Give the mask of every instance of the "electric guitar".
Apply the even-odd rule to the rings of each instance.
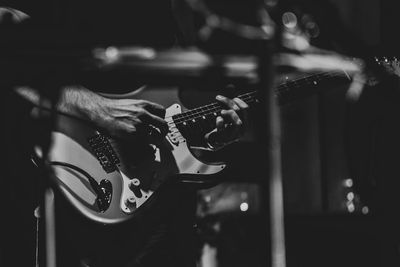
[[[170,179],[178,178],[195,183],[201,183],[205,176],[208,179],[224,170],[227,164],[221,162],[209,162],[199,157],[194,148],[190,146],[195,139],[209,131],[215,127],[215,118],[223,108],[217,103],[212,103],[204,106],[189,110],[184,109],[179,103],[178,90],[174,89],[170,91],[143,88],[128,96],[124,95],[119,97],[133,97],[139,99],[146,99],[167,106],[165,118],[169,128],[168,134],[157,141],[152,141],[152,132],[143,139],[133,137],[131,141],[123,143],[111,137],[88,122],[81,119],[63,114],[58,114],[56,127],[52,134],[52,145],[50,149],[48,159],[54,171],[56,183],[65,197],[85,216],[94,221],[105,224],[111,224],[121,222],[130,218],[152,198],[160,187]],[[276,97],[281,104],[289,100],[311,92],[325,82],[342,81],[349,82],[350,79],[346,72],[341,71],[316,73],[294,80],[288,80],[275,87]],[[257,102],[256,92],[253,91],[237,96],[250,105]]]

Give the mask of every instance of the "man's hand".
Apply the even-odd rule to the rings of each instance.
[[[150,130],[158,129],[163,136],[167,133],[167,124],[164,119],[165,113],[165,109],[161,106],[155,103],[144,100],[132,99],[113,99],[104,97],[85,88],[80,86],[72,86],[62,90],[57,104],[57,108],[60,112],[81,117],[90,121],[106,130],[113,136],[124,138],[128,138],[135,134],[148,135]],[[19,94],[34,104],[41,107],[50,108],[51,106],[50,102],[45,99],[41,99],[38,93],[33,88],[21,87],[16,89]]]
[[[231,99],[217,94],[216,99],[217,100],[227,108],[222,110],[220,116],[217,116],[216,121],[216,128],[217,129],[206,135],[207,142],[212,148],[217,149],[225,145],[233,142],[240,138],[243,134],[245,129],[245,121],[247,121],[247,115],[248,105],[244,101],[239,98],[235,98]]]
[[[161,105],[144,100],[132,99],[112,99],[101,97],[96,101],[92,101],[91,105],[85,108],[86,112],[91,120],[101,127],[105,128],[112,135],[124,138],[129,138],[134,134],[147,135],[151,129],[157,128],[163,136],[167,133],[167,124],[164,119],[165,114],[165,110]]]

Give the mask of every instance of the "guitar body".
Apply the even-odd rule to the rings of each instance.
[[[94,221],[105,224],[111,224],[124,221],[132,217],[138,209],[145,207],[159,187],[169,179],[189,177],[192,182],[201,181],[202,177],[218,173],[225,168],[225,164],[219,163],[205,163],[194,156],[188,145],[188,141],[184,138],[174,123],[172,116],[181,113],[183,109],[179,102],[177,89],[162,90],[142,88],[135,92],[128,95],[107,95],[113,98],[133,98],[144,99],[163,104],[164,106],[171,105],[167,108],[165,118],[169,127],[169,133],[164,137],[152,142],[151,137],[142,138],[134,135],[131,140],[124,141],[112,139],[94,127],[90,123],[75,117],[59,114],[56,129],[52,134],[52,146],[49,153],[49,160],[53,168],[56,182],[64,195],[83,215]]]

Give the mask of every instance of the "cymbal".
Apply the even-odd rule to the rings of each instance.
[[[181,49],[157,50],[151,48],[141,47],[109,47],[94,49],[93,53],[95,61],[94,67],[101,71],[126,71],[136,75],[141,75],[154,76],[159,78],[168,77],[172,79],[177,78],[200,78],[212,74],[215,76],[219,75],[227,79],[241,79],[253,84],[257,79],[257,74],[258,58],[254,55],[211,55],[195,48],[189,49]],[[361,71],[363,65],[360,59],[346,57],[336,53],[324,51],[324,53],[307,53],[303,54],[285,53],[277,53],[273,55],[273,59],[271,63],[277,68],[289,68],[294,71],[308,72],[327,71],[345,71],[350,76]]]
[[[279,66],[289,66],[298,71],[305,72],[332,71],[344,71],[351,76],[355,74],[361,72],[365,65],[364,61],[358,58],[347,57],[343,55],[331,52],[327,53],[314,53],[292,54],[287,54],[283,53],[275,55],[275,63]]]

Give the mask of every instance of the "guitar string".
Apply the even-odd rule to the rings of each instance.
[[[184,124],[189,121],[193,121],[193,119],[195,123],[198,119],[205,117],[206,118],[211,115],[215,116],[213,117],[217,116],[220,111],[224,109],[223,108],[219,106],[213,108],[209,110],[208,109],[208,113],[203,114],[200,116],[196,116],[192,118],[186,119],[188,120],[183,120],[179,122],[176,122],[175,125],[180,125]],[[250,104],[252,102],[256,102],[256,99],[252,98],[248,98],[250,99],[241,99],[243,100],[248,104]],[[205,120],[200,120],[203,121]]]
[[[190,110],[186,112],[174,115],[175,119],[174,120],[175,124],[182,124],[191,120],[195,120],[201,118],[206,117],[213,114],[222,110],[221,104],[215,102],[210,104]],[[309,76],[303,77],[297,80],[291,81],[286,82],[279,85],[275,88],[275,93],[278,97],[282,92],[287,91],[294,86],[302,86],[305,84],[300,84],[300,81],[306,81],[313,77],[312,81],[308,81],[308,83],[316,83],[322,78],[327,76],[334,77],[345,76],[344,71],[338,71],[336,72],[321,72],[317,74],[315,73]],[[257,91],[253,91],[238,96],[236,97],[240,98],[246,102],[253,98]]]
[[[315,73],[311,75],[304,77],[300,78],[296,80],[285,82],[279,85],[275,88],[275,93],[279,94],[283,91],[285,91],[289,90],[289,86],[286,84],[290,83],[291,85],[302,86],[302,85],[298,83],[301,81],[305,81],[312,77],[314,77],[313,81],[311,82],[315,82],[316,79],[315,79],[318,74],[320,76],[318,77],[327,76],[334,77],[345,76],[344,72],[341,72],[337,71],[336,73],[338,74],[334,75],[332,74],[336,72],[325,72]],[[176,119],[181,119],[180,117],[190,116],[193,115],[189,113],[192,113],[194,114],[200,110],[205,109],[211,106],[218,105],[220,104],[214,102],[210,104],[190,110],[183,113],[177,114],[172,116],[173,117],[175,116]],[[254,91],[238,96],[240,97],[247,94],[256,92]]]
[[[186,117],[185,119],[176,121],[175,124],[179,124],[195,119],[201,118],[204,116],[215,115],[215,113],[221,111],[223,108],[217,103],[216,102],[214,106],[209,106],[208,109],[198,113],[192,114]],[[238,97],[248,104],[250,104],[250,101],[254,99],[254,96],[251,95],[250,95],[246,97],[238,96]],[[252,92],[255,96],[256,92]]]

